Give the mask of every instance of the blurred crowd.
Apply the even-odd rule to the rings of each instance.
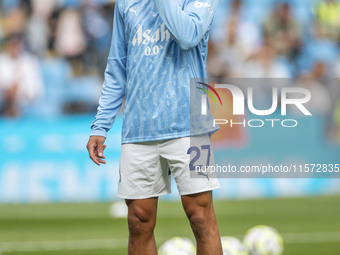
[[[271,95],[272,87],[265,87],[269,84],[282,84],[306,88],[311,92],[312,98],[307,107],[314,114],[323,116],[325,120],[325,129],[332,140],[339,139],[340,121],[340,85],[339,81],[340,73],[340,0],[295,0],[259,1],[255,3],[248,0],[229,0],[218,18],[218,23],[212,31],[208,61],[208,69],[210,76],[224,79],[233,78],[256,78],[257,82],[249,80],[249,87],[253,82],[259,92],[256,97],[260,99],[259,105],[271,105]],[[260,79],[284,78],[290,82],[261,82]]]
[[[43,115],[90,112],[94,111],[99,95],[111,37],[114,1],[106,0],[0,0],[0,114],[6,116]],[[308,88],[312,93],[312,100],[309,105],[313,112],[328,116],[328,123],[332,123],[340,127],[340,114],[339,85],[336,79],[340,76],[340,0],[221,0],[217,11],[209,45],[208,68],[209,76],[219,78],[287,78],[295,80],[293,85]]]
[[[111,35],[113,15],[113,1],[87,0],[78,1],[42,0],[0,0],[0,93],[1,114],[5,116],[37,115],[42,114],[47,115],[93,111],[97,100],[101,83],[100,79],[103,75],[111,39]]]

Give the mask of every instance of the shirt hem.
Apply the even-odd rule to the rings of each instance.
[[[152,137],[145,137],[127,138],[123,138],[121,144],[133,143],[144,142],[156,141],[173,139],[186,137],[195,136],[206,134],[211,134],[215,133],[218,129],[217,127],[217,129],[207,130],[202,130],[194,132],[189,132],[191,131],[172,134],[168,134],[160,136]]]

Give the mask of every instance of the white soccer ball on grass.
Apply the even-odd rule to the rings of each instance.
[[[196,248],[194,244],[190,239],[182,237],[175,237],[168,240],[160,246],[159,251],[158,250],[159,255],[195,255],[196,253]]]
[[[263,225],[259,225],[261,226],[256,226],[248,230],[243,240],[244,245],[248,249],[249,255],[279,255],[283,254],[284,247],[283,246],[283,239],[276,229]]]
[[[222,248],[223,250],[223,255],[248,255],[247,249],[244,246],[241,241],[233,237],[225,236],[227,237],[221,237]]]

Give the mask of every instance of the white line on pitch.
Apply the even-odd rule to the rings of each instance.
[[[14,242],[0,243],[0,252],[8,252],[43,251],[80,250],[114,249],[123,248],[127,247],[127,240],[125,237],[120,239],[104,239],[82,240],[70,240],[48,241],[24,242]],[[340,243],[340,232],[309,232],[305,233],[288,233],[282,234],[285,243]],[[233,235],[241,239],[242,235]],[[159,240],[166,240],[166,238],[156,238]]]
[[[0,251],[5,252],[13,252],[36,251],[45,251],[68,250],[85,250],[108,249],[114,249],[127,247],[127,238],[123,239],[104,239],[82,240],[70,240],[48,241],[26,242],[16,242],[0,243]]]
[[[340,244],[340,232],[308,232],[304,233],[290,233],[282,234],[285,243],[335,243],[339,242]]]

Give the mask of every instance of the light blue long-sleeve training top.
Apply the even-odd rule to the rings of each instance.
[[[106,70],[104,83],[96,117],[91,127],[92,131],[91,136],[101,136],[106,137],[125,98],[125,103],[122,133],[122,143],[129,143],[177,138],[215,132],[215,127],[204,125],[194,130],[190,128],[190,79],[206,78],[206,69],[207,47],[210,28],[217,5],[217,0],[117,0],[114,15],[114,23],[112,41]]]

